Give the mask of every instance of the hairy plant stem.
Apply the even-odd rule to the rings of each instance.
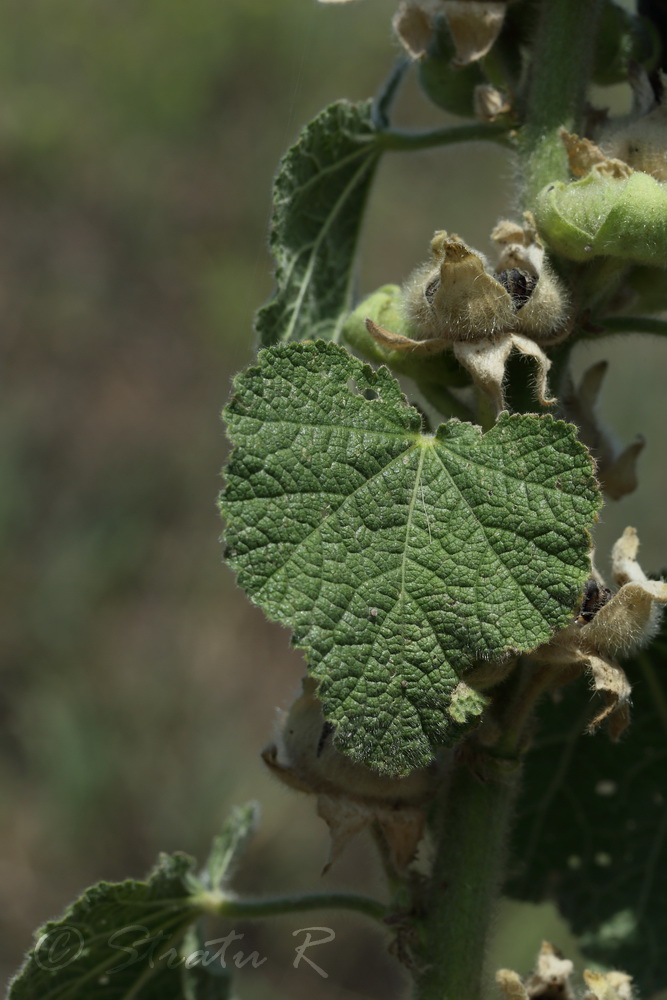
[[[615,317],[607,317],[602,321],[601,328],[585,335],[589,339],[596,339],[603,336],[625,333],[644,333],[667,337],[667,320],[658,318],[627,316],[617,316]]]
[[[438,804],[433,825],[433,834],[437,845],[430,892],[419,928],[421,932],[420,960],[424,967],[417,975],[415,1000],[480,1000],[483,987],[483,972],[489,933],[501,880],[507,838],[519,772],[518,764],[488,757],[479,760],[480,768],[475,770],[462,754],[454,764],[448,785]]]
[[[373,140],[381,150],[408,152],[440,146],[475,141],[491,141],[501,145],[512,147],[514,143],[509,135],[510,126],[506,124],[471,123],[469,124],[425,131],[414,131],[395,129],[384,129],[377,132]]]
[[[372,898],[349,893],[318,893],[292,896],[245,899],[212,890],[193,897],[193,905],[200,907],[203,912],[227,918],[244,919],[261,919],[269,916],[328,909],[340,909],[355,911],[380,922],[389,914],[386,906]]]
[[[540,675],[522,683],[510,707],[518,710],[516,721],[506,717],[497,756],[481,750],[474,767],[463,752],[455,760],[449,781],[436,806],[433,833],[436,851],[426,909],[418,921],[420,970],[416,976],[416,1000],[480,1000],[489,931],[501,883],[507,838],[520,770],[518,759],[526,723],[549,678]],[[539,6],[539,21],[532,52],[532,66],[520,138],[524,208],[530,209],[538,192],[549,182],[570,179],[567,157],[559,134],[561,126],[573,131],[580,128],[601,0],[542,0]]]
[[[532,66],[525,111],[525,123],[520,136],[524,184],[523,202],[529,210],[538,192],[550,182],[569,179],[567,156],[559,134],[560,126],[575,132],[580,126],[596,35],[600,0],[541,0],[537,32],[532,51]]]
[[[472,421],[473,415],[470,409],[450,392],[446,386],[434,383],[416,382],[419,390],[426,400],[446,419],[454,417],[464,421]]]

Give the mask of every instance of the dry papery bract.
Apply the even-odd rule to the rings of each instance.
[[[593,170],[617,178],[629,177],[634,171],[647,173],[660,182],[667,182],[667,103],[664,98],[667,93],[667,77],[661,70],[659,74],[663,98],[658,102],[644,70],[637,69],[630,78],[634,94],[634,104],[632,114],[623,121],[606,124],[601,130],[597,143],[562,129],[561,136],[567,152],[571,171],[575,177],[584,177]]]
[[[452,63],[456,66],[465,66],[484,57],[490,51],[502,28],[506,7],[504,0],[401,0],[393,20],[394,31],[408,54],[415,59],[424,55],[430,43],[437,18],[444,16],[454,43],[455,53]],[[346,3],[354,0],[319,0],[320,3]]]
[[[597,478],[604,493],[610,498],[616,500],[634,491],[638,484],[637,461],[645,445],[645,439],[640,434],[624,449],[619,448],[606,428],[600,423],[597,412],[597,405],[604,378],[608,369],[608,361],[601,360],[586,370],[576,387],[569,376],[560,400],[560,404],[564,417],[578,426],[580,439],[590,450],[596,461]]]
[[[455,52],[452,61],[453,66],[461,67],[483,58],[491,49],[502,28],[506,7],[506,2],[486,2],[482,0],[401,0],[393,20],[394,31],[408,54],[414,59],[422,57],[427,51],[439,17],[444,17],[451,36]]]
[[[648,579],[637,561],[639,543],[636,530],[629,526],[612,548],[612,576],[618,588],[589,620],[582,616],[531,655],[537,667],[547,671],[556,686],[583,672],[589,673],[594,691],[602,696],[603,705],[589,724],[590,732],[606,721],[611,738],[617,739],[629,725],[631,688],[625,672],[616,660],[617,656],[626,656],[650,641],[660,627],[661,605],[667,604],[667,583]],[[602,577],[593,569],[593,580],[602,592],[606,590]]]
[[[397,872],[402,872],[413,859],[424,829],[426,804],[431,797],[437,780],[436,765],[416,770],[404,777],[393,777],[376,772],[337,750],[333,741],[333,727],[325,722],[321,704],[316,695],[317,681],[307,676],[302,683],[302,690],[287,712],[281,713],[276,739],[261,754],[273,774],[290,787],[317,795],[317,813],[328,823],[331,839],[329,856],[324,873],[339,856],[352,836],[368,827],[379,842],[384,856]]]
[[[609,159],[622,161],[634,170],[648,173],[661,183],[667,181],[667,105],[665,101],[667,76],[659,70],[659,78],[662,90],[662,99],[657,101],[645,70],[637,67],[630,77],[634,95],[634,106],[629,120],[613,124],[602,130],[599,141],[600,148]]]
[[[496,981],[504,1000],[633,1000],[632,978],[623,972],[615,971],[603,973],[586,970],[583,974],[586,989],[575,990],[571,982],[574,969],[573,963],[567,959],[551,943],[544,941],[538,954],[535,970],[524,979],[512,970],[502,969],[496,973]]]
[[[495,122],[499,117],[511,113],[512,105],[508,95],[490,84],[479,84],[474,88],[473,97],[473,104],[475,117],[482,121],[489,123]]]
[[[415,335],[410,337],[387,331],[369,319],[366,324],[370,333],[384,348],[424,355],[437,354],[449,348],[470,374],[475,384],[490,396],[498,413],[505,408],[503,385],[507,360],[514,350],[534,359],[536,365],[535,394],[541,405],[549,405],[556,401],[548,394],[547,379],[550,362],[541,346],[561,341],[568,333],[568,300],[562,285],[549,268],[531,216],[527,212],[523,224],[507,221],[500,222],[491,235],[498,248],[498,261],[494,272],[482,254],[466,245],[458,235],[437,231],[431,242],[431,259],[414,272],[403,288],[403,305],[408,327]]]

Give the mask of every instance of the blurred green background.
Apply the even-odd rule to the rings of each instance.
[[[269,625],[245,599],[222,564],[215,499],[226,447],[219,417],[233,375],[253,355],[252,313],[272,290],[266,246],[271,180],[281,153],[318,109],[335,98],[371,95],[397,55],[388,24],[394,0],[320,8],[311,0],[5,0],[0,9],[0,343],[2,362],[0,536],[2,547],[0,754],[0,962],[3,978],[15,969],[35,927],[95,880],[144,875],[159,850],[184,849],[202,859],[230,804],[261,799],[264,821],[239,882],[251,891],[316,889],[327,850],[327,832],[307,799],[277,786],[263,771],[258,752],[271,737],[276,707],[289,702],[303,670],[286,631]],[[364,236],[359,291],[402,278],[423,258],[433,229],[447,227],[485,251],[491,226],[514,205],[514,167],[507,154],[488,146],[389,157],[381,168]],[[355,917],[317,917],[237,928],[270,961],[239,976],[243,1000],[315,995],[327,999],[396,995],[395,966]],[[608,343],[579,352],[578,367],[608,355],[613,362],[602,409],[625,441],[641,430],[649,435],[642,492],[603,513],[602,549],[627,522],[638,525],[653,569],[667,564],[664,518],[665,465],[659,433],[667,417],[661,390],[666,345],[638,338],[619,346]],[[292,967],[292,929],[312,922],[335,927],[338,940],[318,957],[331,977]],[[323,884],[376,891],[380,878],[362,837]],[[443,123],[409,84],[398,108],[403,125]],[[527,957],[539,943],[543,928],[531,913],[518,936]]]

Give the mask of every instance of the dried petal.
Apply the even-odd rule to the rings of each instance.
[[[511,335],[512,345],[521,353],[532,358],[536,361],[537,367],[534,389],[537,400],[543,406],[553,405],[556,401],[555,397],[549,395],[547,380],[548,372],[551,366],[551,361],[537,344],[528,338],[515,333]]]
[[[503,386],[505,371],[505,366],[513,347],[511,335],[506,335],[493,343],[486,341],[479,343],[469,343],[461,342],[453,344],[453,351],[456,358],[470,373],[476,386],[491,397],[497,413],[505,409]]]
[[[425,355],[440,353],[448,346],[445,340],[437,338],[432,338],[424,340],[416,340],[400,334],[395,334],[378,325],[368,317],[365,322],[367,330],[380,345],[386,348],[399,351],[411,351]]]
[[[381,774],[354,760],[336,749],[333,729],[324,719],[321,703],[316,695],[317,682],[306,676],[302,683],[302,690],[286,713],[280,713],[279,730],[275,742],[264,750],[262,757],[273,773],[288,785],[302,791],[341,796],[361,802],[383,805],[393,809],[403,804],[418,805],[427,800],[432,792],[436,777],[434,769],[429,767],[418,769],[403,777],[393,777]]]
[[[431,241],[432,265],[425,265],[413,273],[405,288],[406,311],[410,321],[425,337],[438,337],[448,341],[481,340],[496,337],[513,326],[516,310],[507,291],[488,271],[486,262],[482,255],[470,248],[454,234],[438,230]]]
[[[317,813],[327,824],[331,835],[330,854],[321,874],[325,874],[342,853],[352,837],[367,827],[383,839],[385,851],[394,869],[401,873],[414,858],[425,827],[426,811],[415,807],[402,806],[395,808],[349,799],[344,796],[319,794],[317,801]]]
[[[573,972],[573,963],[569,960],[563,958],[562,953],[547,941],[542,944],[538,957],[536,971],[524,981],[528,998],[558,998],[564,1000],[575,1000],[570,984],[570,978]]]
[[[340,856],[350,839],[371,823],[373,818],[371,809],[364,804],[347,800],[338,796],[332,796],[320,794],[317,800],[317,814],[328,824],[330,835],[330,849],[328,858],[321,873],[326,873]]]
[[[417,59],[424,55],[429,46],[434,29],[433,12],[424,5],[413,0],[402,0],[392,21],[393,30],[406,51],[413,59]],[[438,2],[440,9],[442,4]]]
[[[577,177],[582,177],[588,174],[595,165],[607,163],[608,158],[598,146],[590,140],[568,132],[563,127],[560,131],[561,139],[565,147],[571,172]]]
[[[523,226],[503,219],[492,232],[491,237],[501,249],[496,273],[511,269],[523,270],[535,278],[534,289],[524,307],[518,310],[514,323],[514,330],[543,342],[555,343],[569,333],[566,324],[569,304],[567,295],[561,283],[551,271],[546,261],[544,247],[538,236],[531,213],[525,213]]]
[[[637,463],[638,458],[645,446],[645,438],[641,435],[637,435],[634,442],[627,446],[614,461],[605,468],[600,477],[603,490],[610,498],[616,500],[634,491],[638,486]]]
[[[628,526],[621,537],[614,545],[612,549],[612,571],[615,583],[620,586],[632,582],[644,583],[648,579],[637,561],[639,542],[637,530]]]
[[[475,116],[483,121],[491,123],[495,121],[502,115],[510,113],[512,109],[511,102],[506,94],[489,84],[479,84],[474,88],[473,99],[473,104]]]
[[[608,719],[609,736],[614,740],[618,739],[630,723],[630,703],[631,687],[624,671],[619,665],[611,660],[599,656],[591,655],[586,657],[588,668],[592,676],[594,691],[603,696],[605,704],[588,725],[588,731],[592,732]]]
[[[616,157],[625,162],[632,169],[646,173],[661,182],[667,181],[667,105],[662,101],[647,114],[618,129],[608,131],[600,142],[610,157]]]
[[[626,528],[622,537],[615,544],[612,550],[612,571],[614,579],[620,588],[607,604],[598,612],[593,621],[582,629],[582,648],[608,655],[626,654],[651,639],[659,627],[660,610],[656,605],[667,604],[667,584],[660,581],[648,580],[636,559],[639,543],[635,528]]]
[[[632,977],[622,972],[615,970],[605,973],[584,970],[583,977],[590,991],[581,1000],[633,1000]]]
[[[329,825],[331,836],[330,854],[324,872],[335,861],[351,837],[368,825],[383,839],[387,855],[397,871],[402,870],[413,857],[423,832],[425,817],[423,805],[432,795],[437,775],[434,767],[419,769],[402,778],[381,775],[338,751],[333,740],[333,728],[324,721],[321,704],[316,696],[317,682],[307,676],[302,682],[302,690],[287,713],[281,713],[280,730],[276,741],[263,751],[262,758],[273,773],[285,784],[299,791],[317,794],[318,813]]]
[[[447,23],[456,49],[453,65],[463,66],[480,59],[489,52],[500,32],[504,21],[506,6],[505,2],[488,2],[488,0],[444,0],[442,5]]]
[[[598,478],[603,491],[612,499],[619,499],[637,488],[637,460],[645,445],[644,438],[640,435],[620,453],[611,435],[598,421],[596,407],[602,384],[608,368],[607,361],[599,361],[585,372],[579,385],[576,389],[570,384],[564,394],[562,402],[565,415],[579,426],[581,439],[591,450],[596,460]]]
[[[386,843],[389,853],[390,860],[397,871],[401,872],[414,860],[417,849],[424,832],[426,817],[426,813],[424,809],[404,807],[393,810],[377,807],[374,818]]]
[[[505,400],[503,390],[506,363],[513,349],[534,359],[537,364],[537,373],[535,383],[535,395],[541,405],[552,405],[556,400],[548,394],[547,377],[551,362],[538,345],[528,338],[515,333],[507,334],[493,342],[485,341],[478,343],[455,343],[453,347],[454,355],[470,373],[475,384],[491,398],[498,413],[505,409]]]
[[[620,589],[589,616],[579,616],[573,624],[556,635],[551,642],[533,654],[538,661],[556,666],[561,674],[557,681],[563,683],[572,674],[586,670],[590,672],[594,690],[603,696],[605,704],[588,726],[591,731],[607,720],[611,737],[616,740],[628,725],[631,688],[624,671],[614,659],[618,654],[626,654],[649,640],[659,627],[660,604],[667,604],[667,582],[648,580],[637,561],[638,540],[635,528],[626,528],[622,537],[614,546],[612,552],[613,576]]]
[[[521,978],[516,972],[505,969],[501,969],[496,972],[495,980],[505,1000],[529,1000],[528,995]]]

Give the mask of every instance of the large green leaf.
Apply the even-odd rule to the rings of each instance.
[[[633,688],[632,725],[620,743],[612,744],[604,733],[593,736],[583,734],[590,707],[578,684],[569,685],[564,698],[544,706],[536,738],[526,762],[524,787],[517,814],[514,850],[516,873],[508,888],[513,895],[530,900],[554,898],[580,938],[583,951],[598,962],[623,969],[634,976],[643,997],[667,985],[667,631],[664,627],[661,637],[646,651],[624,666]]]
[[[354,103],[339,101],[326,108],[307,126],[282,160],[274,187],[274,206],[270,242],[276,265],[276,290],[274,296],[257,314],[256,326],[263,345],[315,337],[337,340],[351,305],[352,268],[363,211],[380,152],[371,120],[371,102]]]
[[[337,725],[340,748],[380,770],[402,774],[431,760],[436,746],[451,743],[482,709],[484,700],[461,681],[477,658],[503,658],[515,650],[533,650],[569,621],[590,569],[590,527],[600,503],[589,457],[571,426],[548,417],[504,415],[486,436],[472,425],[450,420],[433,435],[422,434],[420,413],[407,404],[396,381],[384,367],[375,372],[332,343],[319,342],[279,346],[260,353],[259,364],[236,378],[236,392],[225,413],[234,447],[221,508],[228,521],[228,555],[246,592],[272,619],[294,628],[294,643],[307,651],[311,673],[318,678],[326,716]]]

